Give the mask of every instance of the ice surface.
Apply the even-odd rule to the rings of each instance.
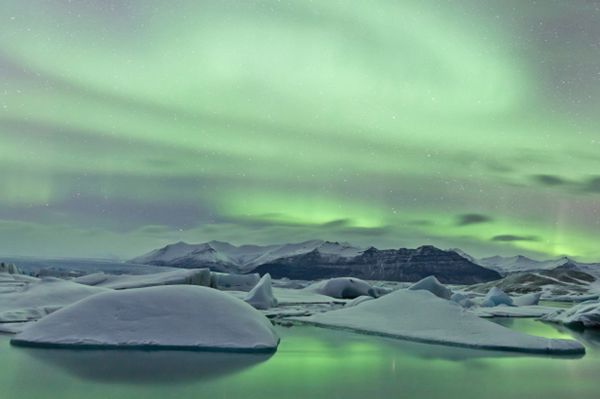
[[[532,336],[511,330],[478,317],[455,303],[441,299],[427,291],[398,290],[380,298],[365,302],[357,306],[317,314],[307,317],[293,317],[289,319],[319,326],[352,330],[356,332],[436,344],[510,351],[551,354],[571,354],[584,353],[585,349],[578,341],[551,339]]]
[[[589,301],[577,304],[570,308],[558,310],[542,318],[542,320],[560,323],[572,327],[600,328],[600,301],[595,300],[593,301]]]
[[[248,274],[235,274],[212,272],[211,277],[211,287],[213,287],[222,290],[232,290],[249,291],[257,284],[260,279],[260,275],[256,273]]]
[[[469,308],[475,306],[475,303],[466,295],[462,293],[453,293],[450,299],[452,301],[460,305],[465,308]]]
[[[18,345],[60,347],[174,348],[200,350],[247,351],[275,351],[280,341],[268,319],[250,305],[223,292],[207,287],[186,285],[182,286],[164,286],[105,292],[85,299],[45,317],[25,329],[10,341]]]
[[[270,274],[266,273],[260,280],[257,284],[247,295],[244,299],[245,301],[257,309],[265,310],[273,307],[277,306],[278,302],[273,293]]]
[[[336,298],[351,299],[364,295],[369,295],[372,291],[372,287],[370,284],[363,280],[351,277],[340,277],[317,282],[306,287],[305,290],[314,292]]]
[[[475,314],[480,317],[488,318],[493,317],[503,317],[526,318],[541,317],[556,311],[556,307],[540,306],[535,305],[525,306],[512,306],[500,305],[493,307],[489,307],[471,308],[470,310]]]
[[[410,286],[408,289],[411,290],[424,290],[428,291],[441,298],[446,299],[450,299],[452,295],[452,291],[438,281],[438,279],[434,276],[428,276]]]
[[[374,297],[362,295],[364,296],[361,296],[357,297],[350,301],[345,304],[345,307],[351,307],[356,306],[364,302],[375,299]]]

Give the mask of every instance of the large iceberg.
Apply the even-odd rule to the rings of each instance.
[[[536,292],[538,293],[531,293],[512,298],[513,300],[513,304],[517,306],[534,306],[538,305],[542,294],[541,292]]]
[[[254,288],[248,293],[244,299],[248,303],[257,309],[265,310],[277,306],[278,302],[273,293],[270,274],[266,273],[260,280]]]
[[[183,286],[165,286],[106,292],[87,298],[47,316],[27,327],[11,340],[12,344],[26,346],[56,347],[177,349],[230,351],[243,352],[271,352],[276,350],[279,340],[268,319],[248,304],[227,294],[211,288],[187,285]]]
[[[373,290],[370,284],[363,280],[351,277],[340,277],[321,281],[313,284],[312,284],[304,289],[307,290],[335,298],[348,299],[353,299],[360,296],[367,295],[372,296],[371,294]]]
[[[542,318],[542,320],[564,324],[565,326],[580,328],[582,327],[587,328],[600,328],[600,301],[589,301],[581,303],[567,309],[560,309]]]
[[[140,288],[161,285],[173,285],[184,284],[210,286],[211,282],[211,273],[209,269],[177,269],[177,270],[141,275],[132,275],[124,274],[116,275],[100,272],[82,276],[74,279],[75,282],[86,285],[117,289],[123,289]]]
[[[436,344],[487,349],[548,354],[580,354],[585,352],[585,348],[577,341],[544,338],[528,335],[508,329],[492,322],[480,318],[453,302],[441,299],[427,291],[398,290],[378,299],[367,301],[355,306],[312,315],[307,317],[292,317],[293,320],[319,326],[352,330],[356,332]]]
[[[424,290],[428,291],[441,298],[446,299],[450,299],[452,295],[452,291],[438,281],[438,279],[434,276],[428,276],[415,283],[408,288],[410,290]]]

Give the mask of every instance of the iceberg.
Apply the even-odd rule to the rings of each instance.
[[[516,297],[513,298],[513,304],[517,306],[531,306],[538,305],[541,297],[541,292],[537,292],[539,293],[532,293],[523,295]]]
[[[446,299],[450,299],[452,295],[452,291],[438,281],[438,279],[434,276],[428,276],[415,283],[408,288],[410,290],[424,290],[428,291],[441,298]]]
[[[346,299],[352,299],[364,295],[370,296],[373,290],[370,284],[363,280],[351,277],[340,277],[321,281],[310,285],[304,290],[312,291],[317,293],[335,298]]]
[[[93,287],[51,277],[47,277],[42,279],[32,279],[28,281],[20,281],[21,284],[18,289],[0,293],[0,323],[14,322],[25,322],[38,319],[59,309],[64,306],[68,305],[92,295],[108,291],[108,289],[99,287]]]
[[[585,352],[584,346],[575,340],[551,339],[527,335],[501,326],[495,323],[480,318],[453,302],[444,300],[425,290],[398,290],[383,297],[365,302],[357,306],[316,314],[306,317],[291,317],[290,320],[323,327],[344,329],[362,333],[435,344],[486,349],[532,353],[565,355],[580,354]]]
[[[257,309],[264,310],[277,306],[278,302],[273,293],[270,274],[266,273],[260,280],[257,284],[247,295],[244,300],[255,308]]]
[[[28,326],[11,340],[11,344],[25,346],[81,348],[120,348],[173,349],[248,352],[274,352],[279,344],[279,339],[268,319],[248,304],[227,294],[211,288],[187,285],[183,286],[164,286],[105,292],[82,300],[55,312]]]
[[[209,269],[180,269],[164,272],[140,275],[133,275],[123,274],[117,275],[107,274],[100,272],[82,276],[72,280],[78,283],[93,286],[115,289],[123,289],[140,288],[152,286],[186,284],[195,285],[210,286],[211,282],[211,273]]]
[[[589,301],[580,303],[568,309],[560,309],[541,318],[540,320],[563,324],[570,327],[581,328],[600,328],[600,301]]]
[[[513,302],[512,298],[503,291],[497,287],[492,287],[485,296],[481,305],[483,307],[492,307],[496,306],[501,305],[513,306]]]

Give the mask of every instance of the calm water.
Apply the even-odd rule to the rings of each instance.
[[[516,355],[405,342],[310,327],[278,328],[283,340],[278,351],[274,356],[164,352],[80,351],[14,348],[9,345],[7,336],[0,336],[0,394],[1,399],[91,398],[282,398],[286,399],[303,398],[473,398],[598,398],[600,390],[600,336],[588,333],[584,336],[531,320],[519,319],[502,319],[496,321],[512,328],[534,334],[551,337],[577,336],[587,346],[588,352],[583,358],[554,358]]]

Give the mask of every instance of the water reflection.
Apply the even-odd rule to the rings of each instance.
[[[18,348],[28,355],[45,363],[62,368],[69,373],[81,378],[95,381],[116,383],[145,384],[151,383],[158,384],[177,383],[188,381],[210,380],[232,375],[270,359],[272,354],[236,353],[174,351],[116,350],[87,350],[24,348]]]

